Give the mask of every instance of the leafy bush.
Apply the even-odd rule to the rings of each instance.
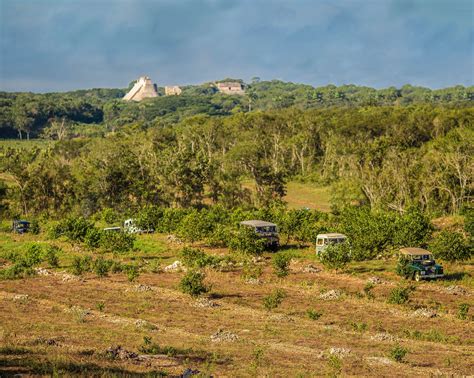
[[[255,263],[250,259],[248,259],[244,261],[244,263],[242,273],[242,278],[247,279],[245,280],[252,279],[259,279],[263,272],[263,270],[262,266]]]
[[[95,273],[96,273],[98,277],[103,277],[107,275],[109,271],[110,267],[112,263],[111,261],[108,261],[101,257],[99,257],[94,261],[93,265],[93,269]]]
[[[308,317],[312,320],[317,320],[322,316],[322,312],[319,312],[315,310],[311,309],[310,308],[307,312]]]
[[[179,286],[181,291],[194,297],[198,296],[209,291],[211,289],[204,284],[205,274],[202,272],[194,270],[189,270],[182,279]]]
[[[345,242],[332,245],[328,245],[325,249],[318,254],[318,257],[321,263],[327,268],[336,270],[344,268],[351,260],[351,248],[349,243]]]
[[[415,287],[411,286],[400,286],[393,289],[392,290],[389,295],[388,302],[388,303],[395,304],[403,304],[409,301],[409,297],[412,291],[413,292]]]
[[[359,260],[372,259],[385,250],[393,243],[392,238],[395,233],[394,228],[396,218],[395,214],[384,212],[374,212],[365,207],[361,208],[350,207],[344,210],[340,215],[339,220],[344,233],[347,234],[351,243],[352,253],[352,259]]]
[[[128,281],[133,282],[138,278],[140,274],[139,269],[140,268],[136,265],[132,264],[131,265],[127,265],[123,268],[126,272]]]
[[[407,210],[404,214],[396,219],[393,240],[393,244],[399,246],[421,246],[425,244],[430,236],[432,231],[432,226],[428,217],[419,210],[412,207]]]
[[[291,256],[287,254],[279,253],[278,253],[273,256],[272,262],[274,271],[278,278],[279,277],[284,277],[288,275],[289,273],[289,267],[291,260]]]
[[[221,224],[217,224],[211,234],[207,237],[206,241],[209,246],[212,247],[216,248],[221,247],[226,247],[231,236],[229,228],[226,226]]]
[[[206,239],[212,233],[214,225],[208,220],[203,211],[198,211],[194,209],[194,210],[185,216],[181,221],[176,231],[176,233],[180,239],[193,243],[197,241]]]
[[[278,307],[286,296],[286,292],[284,290],[280,289],[276,289],[269,295],[265,297],[264,296],[263,303],[265,308],[269,311],[274,309]]]
[[[112,263],[110,267],[110,271],[113,273],[119,273],[123,271],[124,269],[124,267],[121,262],[117,261],[112,261]]]
[[[229,241],[229,246],[231,250],[237,251],[246,254],[257,255],[262,253],[265,249],[266,244],[266,240],[259,237],[253,229],[248,227],[240,227],[237,232],[232,235]]]
[[[375,298],[374,293],[373,295],[372,291],[375,286],[373,283],[369,282],[364,286],[363,290],[365,295],[367,299],[372,300]]]
[[[36,219],[31,221],[29,229],[29,232],[35,235],[38,235],[41,231],[39,223]]]
[[[44,258],[52,268],[56,268],[59,266],[59,262],[58,253],[62,252],[61,248],[53,245],[50,245],[45,249],[44,254]]]
[[[135,235],[122,232],[102,232],[100,240],[100,246],[106,251],[117,253],[125,253],[133,249],[136,238]]]
[[[93,227],[93,228],[88,229],[84,238],[84,242],[86,246],[92,249],[98,248],[100,245],[102,237],[103,231],[102,231],[97,228]]]
[[[468,315],[470,307],[470,305],[466,303],[461,303],[458,307],[458,311],[457,315],[458,319],[464,320],[468,319]]]
[[[29,246],[26,252],[21,261],[21,265],[27,268],[30,268],[36,265],[37,265],[43,261],[43,247],[39,244],[34,244],[30,246]]]
[[[89,230],[94,227],[93,223],[89,222],[89,221],[82,217],[71,217],[56,226],[59,228],[59,234],[66,236],[69,240],[83,242],[86,235]]]
[[[215,256],[209,255],[202,251],[203,250],[188,247],[184,247],[180,253],[181,260],[186,267],[193,268],[202,268],[206,266],[214,266],[218,263],[220,259]]]
[[[408,353],[408,349],[404,348],[397,344],[397,345],[393,347],[390,351],[390,356],[394,361],[398,362],[402,362],[407,354]]]
[[[469,259],[473,253],[472,248],[467,242],[462,234],[458,232],[454,232],[443,230],[435,237],[434,241],[430,244],[430,248],[436,258],[439,258],[443,260],[452,262],[456,261],[460,261]]]
[[[72,272],[75,275],[80,275],[91,270],[92,261],[92,257],[90,256],[79,257],[81,256],[75,256],[72,261],[72,266],[71,264]]]

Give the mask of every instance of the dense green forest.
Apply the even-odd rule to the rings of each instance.
[[[406,85],[399,89],[392,87],[378,90],[371,88],[352,85],[336,86],[332,85],[316,88],[308,85],[288,83],[275,80],[271,81],[264,81],[254,78],[251,83],[245,85],[246,96],[229,96],[218,93],[213,83],[182,87],[183,91],[182,96],[163,96],[164,88],[159,88],[160,97],[136,103],[128,103],[121,100],[128,89],[96,89],[59,93],[36,94],[30,93],[12,93],[0,92],[0,138],[21,138],[38,137],[62,139],[68,136],[96,136],[132,124],[145,128],[160,126],[170,126],[188,117],[196,115],[223,116],[258,110],[264,111],[294,107],[300,110],[331,107],[392,106],[403,106],[417,104],[443,105],[452,107],[469,106],[474,99],[474,88],[459,86],[436,90]]]

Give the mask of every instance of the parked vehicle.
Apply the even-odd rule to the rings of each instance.
[[[28,232],[30,227],[30,222],[29,222],[25,220],[13,220],[12,228],[12,232],[22,234]]]
[[[316,244],[316,253],[318,254],[325,250],[329,245],[333,245],[346,242],[347,240],[347,236],[343,234],[337,233],[328,233],[324,234],[319,234],[317,235]]]
[[[277,250],[279,246],[279,237],[277,225],[273,223],[260,220],[249,220],[240,222],[240,226],[249,227],[255,230],[256,234],[261,238],[265,239],[267,248],[274,250]]]
[[[435,262],[433,255],[427,250],[420,248],[412,248],[404,248],[400,249],[399,261],[397,267],[397,273],[407,279],[410,278],[416,281],[420,281],[426,279],[435,279],[444,277],[443,267]]]
[[[108,232],[121,232],[121,227],[106,227],[108,228],[104,228],[103,231]]]
[[[130,219],[125,220],[123,224],[123,228],[124,232],[131,233],[139,233],[137,234],[146,233],[153,233],[155,229],[150,229],[144,230],[139,227],[135,219],[130,218]]]

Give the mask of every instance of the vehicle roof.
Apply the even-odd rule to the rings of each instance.
[[[259,220],[246,220],[248,221],[243,221],[239,223],[242,225],[246,225],[256,227],[274,226],[278,226],[275,224],[270,222]]]
[[[427,250],[421,248],[415,247],[409,247],[407,248],[401,248],[400,251],[402,254],[407,255],[424,255],[431,254],[431,252]]]
[[[323,234],[319,234],[318,233],[317,238],[347,238],[347,236],[343,234],[339,233],[327,233]]]
[[[15,220],[15,222],[20,223],[28,223],[28,224],[31,222],[24,220]]]
[[[119,230],[122,228],[117,226],[115,227],[108,227],[103,229],[104,231],[109,230]]]

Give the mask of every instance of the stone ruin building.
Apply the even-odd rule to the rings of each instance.
[[[176,95],[180,95],[182,92],[181,88],[178,86],[165,86],[165,95],[167,96]]]
[[[226,94],[235,95],[241,95],[245,94],[243,86],[240,82],[220,82],[215,84],[219,92]]]
[[[123,100],[130,101],[140,101],[146,98],[151,98],[158,97],[157,88],[156,84],[153,84],[151,80],[148,76],[141,76],[136,82],[132,88],[123,98]]]

